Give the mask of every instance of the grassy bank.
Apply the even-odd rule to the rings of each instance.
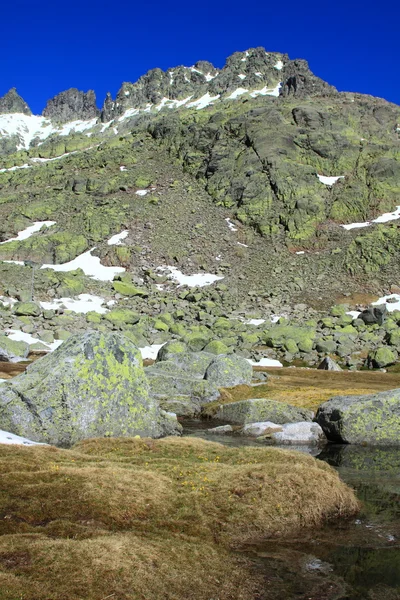
[[[352,491],[341,482],[333,469],[307,456],[274,449],[230,448],[196,439],[168,438],[164,440],[123,439],[98,439],[82,442],[69,451],[48,447],[0,447],[0,471],[2,475],[0,498],[0,600],[101,600],[108,598],[123,600],[150,599],[256,599],[263,584],[261,574],[254,571],[251,564],[233,554],[230,550],[249,540],[287,536],[305,527],[317,527],[328,519],[347,516],[356,513],[357,503]]]
[[[208,404],[204,411],[205,416],[213,416],[221,404],[254,398],[266,398],[287,403],[298,407],[310,409],[316,411],[322,403],[337,395],[361,395],[393,389],[400,387],[400,373],[388,373],[373,371],[343,371],[337,372],[314,369],[292,368],[255,368],[256,371],[266,372],[270,376],[267,383],[255,386],[243,385],[221,390],[221,397],[218,401]]]

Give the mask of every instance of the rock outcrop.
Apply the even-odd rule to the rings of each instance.
[[[328,440],[339,443],[362,444],[381,446],[400,446],[400,388],[375,394],[360,396],[338,396],[331,399],[319,407],[316,417],[316,421],[321,426]]]
[[[95,118],[99,116],[100,112],[96,105],[96,97],[94,91],[90,90],[86,93],[75,88],[72,88],[57,95],[48,101],[43,113],[44,116],[57,122],[62,123],[78,120],[87,120]]]
[[[0,97],[0,114],[7,114],[22,113],[26,115],[32,115],[31,111],[27,103],[23,99],[17,92],[16,88],[12,88],[2,97]]]
[[[119,334],[88,331],[84,334],[72,336],[56,351],[30,365],[25,373],[0,386],[0,428],[36,441],[62,446],[69,446],[80,440],[92,437],[124,437],[137,435],[156,438],[178,433],[180,428],[175,415],[164,413],[154,399],[149,396],[149,387],[144,373],[140,352],[129,339]]]

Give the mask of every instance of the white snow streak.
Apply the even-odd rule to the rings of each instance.
[[[259,362],[248,359],[246,359],[252,366],[269,367],[283,367],[282,363],[278,360],[268,358],[264,357]]]
[[[227,221],[228,226],[231,231],[237,231],[237,229],[234,224],[233,224],[229,218],[225,218],[226,223]]]
[[[205,108],[210,105],[214,102],[219,99],[220,95],[218,94],[219,95],[212,97],[207,91],[207,93],[197,100],[188,104],[187,105],[188,108],[195,108],[198,110]]]
[[[30,345],[39,343],[45,346],[49,351],[53,351],[57,348],[62,344],[62,340],[56,340],[51,343],[47,343],[37,338],[35,338],[30,334],[23,332],[19,330],[13,330],[11,329],[6,332],[8,336],[11,340],[18,341],[22,341]]]
[[[0,241],[0,245],[8,243],[14,241],[22,241],[29,238],[35,233],[36,233],[42,229],[43,226],[48,228],[57,223],[53,221],[38,221],[33,224],[17,234],[17,237],[11,238],[8,240],[1,242]]]
[[[142,359],[149,359],[154,360],[157,358],[158,352],[165,344],[166,342],[163,344],[154,344],[150,346],[146,346],[142,348],[139,348],[140,351],[142,356]]]
[[[375,223],[380,224],[389,222],[400,218],[400,205],[396,207],[396,210],[390,213],[385,213],[382,215],[371,221],[364,222],[358,223],[354,223],[346,225],[341,225],[344,229],[349,230],[357,228],[362,228],[367,227]]]

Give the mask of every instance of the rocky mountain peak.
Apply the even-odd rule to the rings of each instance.
[[[28,105],[18,93],[16,88],[12,88],[2,97],[0,97],[0,114],[22,113],[28,115],[32,114],[30,109]]]
[[[299,59],[288,62],[282,69],[282,77],[283,81],[280,96],[288,96],[292,95],[301,98],[313,96],[326,96],[338,93],[335,87],[330,85],[326,82],[313,74],[306,60]]]
[[[151,70],[141,77],[135,83],[125,82],[119,91],[114,102],[108,94],[104,103],[101,118],[104,123],[120,116],[130,109],[134,111],[149,108],[162,108],[168,104],[171,108],[186,99],[197,99],[207,94],[211,97],[218,97],[231,94],[241,90],[238,95],[247,91],[255,91],[269,88],[273,90],[282,79],[281,71],[289,61],[289,57],[283,53],[266,52],[264,48],[260,47],[240,52],[236,52],[227,59],[225,66],[221,69],[216,68],[213,64],[207,61],[198,61],[192,67],[180,66],[163,71],[158,68]]]
[[[43,112],[43,116],[51,119],[57,122],[63,123],[78,120],[89,120],[98,117],[100,112],[96,104],[96,97],[93,89],[86,92],[81,91],[75,88],[70,89],[62,92],[49,100]]]

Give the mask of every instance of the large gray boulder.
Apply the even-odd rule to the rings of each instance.
[[[214,384],[218,387],[230,387],[242,384],[250,384],[252,379],[252,366],[243,358],[236,355],[218,355],[211,363],[206,370],[205,377],[208,381]]]
[[[322,445],[326,443],[327,439],[321,427],[316,423],[303,421],[303,422],[283,424],[282,431],[273,432],[271,436],[272,440],[277,444],[292,445]]]
[[[379,445],[383,446],[400,445],[400,388],[375,394],[359,396],[336,396],[320,406],[317,413],[316,420],[329,440],[341,443]]]
[[[24,373],[7,382],[0,385],[0,428],[33,440],[67,447],[80,440],[92,437],[108,437],[141,435],[155,438],[179,433],[180,428],[175,416],[160,409],[158,402],[149,395],[149,388],[142,364],[140,352],[128,338],[119,334],[89,331],[71,337],[54,352],[30,365]]]
[[[256,423],[270,421],[276,424],[281,424],[302,421],[311,421],[314,415],[314,412],[304,409],[300,409],[296,407],[282,402],[262,398],[260,399],[250,399],[221,405],[216,414],[215,419],[232,423],[241,424]]]

